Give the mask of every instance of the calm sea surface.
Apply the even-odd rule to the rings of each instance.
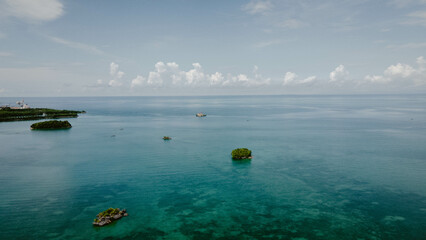
[[[78,118],[68,119],[73,126],[70,130],[48,131],[30,131],[30,125],[38,121],[0,122],[0,239],[307,239],[426,239],[426,96],[293,96],[219,97],[125,97],[95,98],[24,98],[30,106],[88,111]],[[93,228],[92,222],[97,213],[110,207],[126,208],[129,216],[103,228]],[[244,162],[232,162],[230,152],[237,147],[247,147],[253,151],[253,160]],[[13,103],[20,99],[0,98],[0,104]],[[206,118],[195,118],[197,112],[207,113]],[[171,141],[162,141],[164,135],[173,137]]]

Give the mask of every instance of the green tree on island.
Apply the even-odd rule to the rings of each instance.
[[[250,159],[252,158],[251,153],[252,153],[251,150],[250,150],[246,148],[237,148],[239,149],[234,149],[231,154],[233,159],[235,160]]]

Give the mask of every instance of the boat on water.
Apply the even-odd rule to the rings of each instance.
[[[197,113],[196,116],[197,117],[203,117],[207,116],[207,115],[200,112],[201,113]]]

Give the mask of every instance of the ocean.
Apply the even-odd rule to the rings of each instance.
[[[353,96],[219,96],[197,97],[96,97],[24,98],[29,106],[86,111],[77,118],[66,119],[74,126],[68,130],[44,131],[30,131],[30,125],[36,121],[0,122],[0,239],[298,239],[426,239],[426,95],[357,95]],[[110,207],[127,209],[129,216],[102,228],[91,226],[96,214]],[[233,149],[242,147],[252,149],[253,159],[249,161],[233,161],[230,154]],[[0,105],[21,100],[13,98],[0,98]],[[208,115],[202,118],[194,117],[199,111]],[[173,140],[163,141],[162,136],[170,136]]]

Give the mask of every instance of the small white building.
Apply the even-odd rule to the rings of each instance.
[[[20,107],[11,107],[11,109],[30,109],[30,107],[27,103],[26,105],[23,98],[22,101],[17,101],[16,104]]]

